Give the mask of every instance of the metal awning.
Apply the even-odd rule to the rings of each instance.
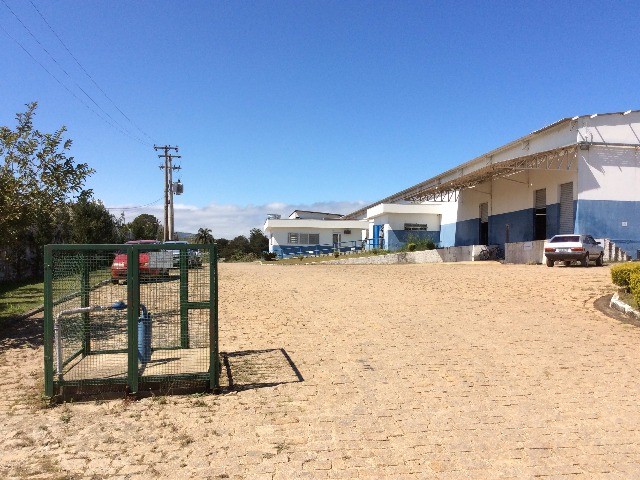
[[[519,172],[530,170],[550,170],[577,171],[577,157],[578,145],[574,144],[494,163],[492,156],[487,156],[485,164],[469,172],[469,166],[462,166],[425,181],[358,210],[345,216],[345,218],[355,218],[365,214],[368,209],[380,204],[407,201],[417,203],[427,201],[444,202],[457,201],[460,191],[465,188],[471,188],[495,178],[506,178]]]
[[[550,170],[577,171],[577,145],[572,145],[565,147],[559,148],[530,155],[495,163],[488,159],[487,165],[467,174],[460,171],[459,176],[446,180],[439,178],[419,184],[402,192],[402,200],[415,202],[432,201],[457,201],[460,190],[474,187],[495,178],[508,177],[526,170]]]

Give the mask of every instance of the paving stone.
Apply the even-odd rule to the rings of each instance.
[[[217,396],[202,396],[196,404],[190,396],[167,397],[166,402],[151,399],[125,404],[120,400],[69,405],[70,421],[62,421],[63,407],[44,409],[33,406],[41,389],[38,377],[43,354],[41,345],[18,348],[0,343],[0,478],[81,478],[93,475],[114,478],[296,479],[301,478],[485,479],[490,478],[640,478],[640,368],[640,329],[605,316],[593,307],[594,300],[612,291],[608,268],[557,268],[489,263],[465,264],[375,265],[288,267],[234,264],[220,264],[220,349],[229,352],[268,352],[252,355],[260,373],[275,386],[249,388]],[[281,351],[285,351],[304,380],[300,382]]]

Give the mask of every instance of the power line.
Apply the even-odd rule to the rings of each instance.
[[[51,31],[54,34],[61,44],[85,74],[91,81],[118,111],[121,115],[133,125],[152,142],[154,141],[152,137],[143,130],[121,110],[118,106],[107,94],[88,72],[70,50],[37,7],[32,0],[30,0],[30,3]]]
[[[33,60],[47,73],[72,95],[75,98],[83,104],[87,108],[95,113],[99,116],[95,111],[73,92],[52,73],[39,61],[35,57],[16,39],[0,24],[0,29],[12,40]]]
[[[123,134],[135,140],[144,145],[150,145],[138,137],[128,132],[107,112],[82,88],[60,64],[24,23],[15,13],[6,2],[5,0],[1,0],[4,5],[38,44],[49,56],[54,63],[61,69],[84,95],[90,100],[106,115],[115,123],[110,122],[88,105],[76,95],[65,85],[39,62],[27,50],[18,40],[13,37],[3,27],[3,31],[26,52],[35,61],[48,73],[70,93],[78,100],[106,123],[119,131]]]
[[[108,210],[116,210],[120,211],[129,210],[135,210],[145,208],[156,204],[161,201],[165,197],[161,197],[156,200],[150,203],[143,205],[131,207],[104,207]]]

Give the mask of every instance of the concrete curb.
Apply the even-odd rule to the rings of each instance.
[[[614,293],[612,297],[610,303],[610,307],[626,314],[632,315],[636,317],[636,318],[640,318],[640,312],[634,309],[620,299],[618,293]]]

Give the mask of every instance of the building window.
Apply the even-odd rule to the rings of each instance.
[[[415,231],[427,231],[428,229],[428,225],[426,224],[409,223],[405,223],[404,226],[404,230]]]
[[[319,244],[319,234],[301,233],[288,233],[288,244],[297,244],[304,245]]]

